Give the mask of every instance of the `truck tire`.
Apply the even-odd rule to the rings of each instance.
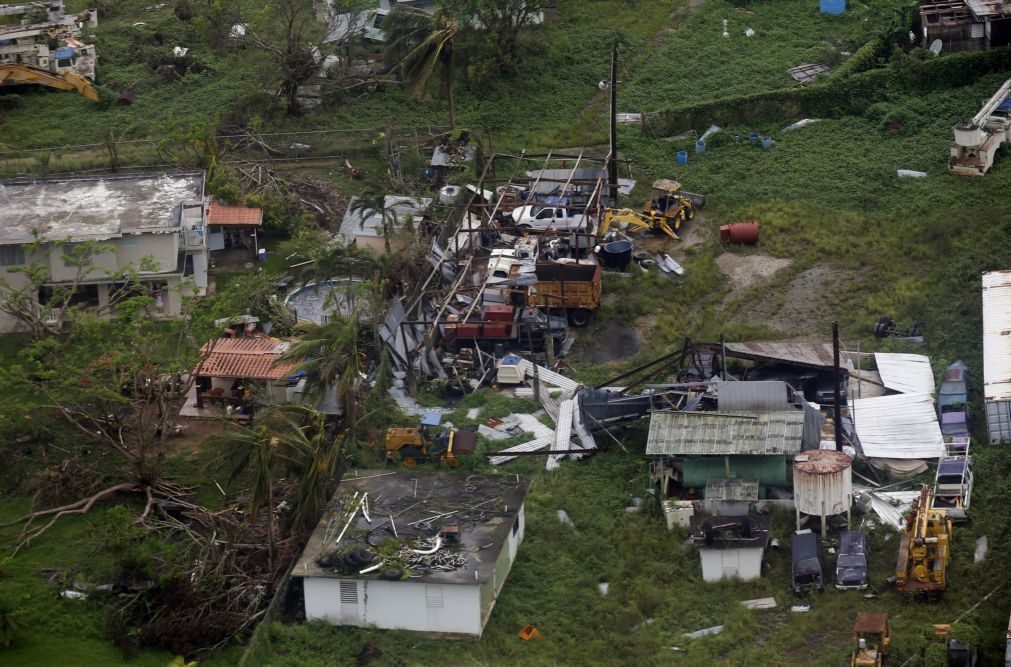
[[[569,321],[572,326],[578,328],[583,328],[589,325],[592,322],[593,314],[592,310],[580,308],[581,309],[573,309],[569,311],[568,316]]]

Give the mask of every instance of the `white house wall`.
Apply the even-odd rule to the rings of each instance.
[[[405,581],[364,580],[346,580],[318,577],[307,577],[304,581],[306,619],[322,619],[337,625],[371,626],[382,629],[400,629],[416,631],[466,634],[480,636],[482,628],[478,585],[437,584]],[[349,586],[354,585],[354,602],[350,601]],[[341,586],[342,580],[345,584],[343,603]]]
[[[703,549],[699,550],[702,566],[703,580],[707,582],[714,582],[735,577],[743,581],[758,579],[761,575],[762,548],[746,548],[744,549]]]
[[[143,258],[149,257],[157,263],[159,272],[171,272],[176,270],[178,262],[179,242],[179,235],[175,233],[157,234],[133,235],[115,240],[118,267],[123,267],[128,265],[139,266]]]

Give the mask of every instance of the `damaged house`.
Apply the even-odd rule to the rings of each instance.
[[[357,470],[345,476],[291,574],[302,580],[306,619],[324,619],[332,624],[480,636],[515,560],[525,532],[524,504],[531,480],[520,476],[472,476],[462,473],[405,471]]]
[[[172,173],[8,180],[0,184],[0,261],[11,290],[26,289],[32,284],[24,273],[10,272],[12,268],[39,265],[48,273],[48,282],[34,295],[41,319],[55,325],[61,311],[50,302],[54,286],[79,284],[70,302],[96,307],[106,306],[120,285],[123,270],[137,270],[141,287],[155,299],[156,317],[169,318],[180,315],[184,296],[204,296],[207,288],[207,248],[205,235],[204,178],[203,172]],[[99,241],[101,251],[88,258],[85,268],[69,261],[76,243]],[[20,321],[6,313],[0,313],[0,332],[18,331]],[[37,234],[42,247],[32,246]]]

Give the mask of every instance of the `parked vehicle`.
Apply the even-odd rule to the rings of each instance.
[[[869,583],[869,572],[867,542],[865,533],[861,531],[845,531],[840,534],[836,570],[836,582],[835,587],[840,590],[865,590]]]
[[[593,220],[588,215],[568,207],[567,200],[562,199],[556,202],[547,203],[543,205],[526,205],[513,210],[511,215],[516,226],[525,229],[537,231],[579,231],[587,233],[593,233]]]
[[[890,635],[888,623],[888,615],[884,613],[872,613],[862,612],[857,614],[853,632],[855,646],[851,656],[850,667],[881,667],[888,652],[890,644]]]
[[[801,530],[794,534],[791,547],[792,553],[792,585],[794,593],[799,595],[806,591],[815,589],[820,590],[824,589],[821,563],[819,553],[818,537],[811,530]]]
[[[443,325],[442,344],[451,349],[467,345],[475,345],[479,347],[492,347],[496,344],[502,344],[516,348],[542,350],[547,339],[555,341],[564,338],[567,330],[566,322],[563,318],[548,316],[539,310],[523,308],[519,309],[509,305],[491,305],[474,311],[465,322],[459,322],[459,316],[451,315]]]
[[[535,267],[537,283],[527,288],[525,304],[529,307],[541,307],[567,316],[571,325],[577,327],[584,327],[588,325],[600,302],[602,269],[592,255],[585,259],[566,262],[538,262]]]

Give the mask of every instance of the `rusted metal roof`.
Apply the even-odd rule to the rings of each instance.
[[[279,380],[292,374],[296,365],[292,363],[276,364],[280,355],[287,351],[289,344],[281,340],[265,336],[256,336],[217,340],[209,342],[203,347],[202,352],[206,357],[196,373],[197,377],[218,377],[269,380]]]
[[[780,341],[773,342],[751,342],[725,343],[727,354],[735,357],[759,361],[772,361],[804,366],[819,369],[833,367],[833,349],[831,343],[811,343]],[[840,364],[843,368],[851,366],[848,356],[840,352]]]
[[[833,450],[811,450],[797,455],[794,460],[795,470],[810,475],[831,475],[842,471],[851,465],[849,457],[844,453]]]
[[[856,618],[853,630],[855,634],[880,634],[886,631],[887,627],[888,617],[888,613],[881,613],[859,612]]]
[[[736,414],[693,412],[654,412],[651,417],[646,449],[647,456],[766,455],[790,455],[801,451],[804,422],[803,410],[749,414]]]
[[[262,224],[263,210],[259,208],[248,207],[243,205],[226,205],[214,200],[209,204],[207,225],[238,226],[258,226]]]
[[[1011,270],[984,273],[982,278],[983,340],[984,368],[984,402],[1011,400]]]

